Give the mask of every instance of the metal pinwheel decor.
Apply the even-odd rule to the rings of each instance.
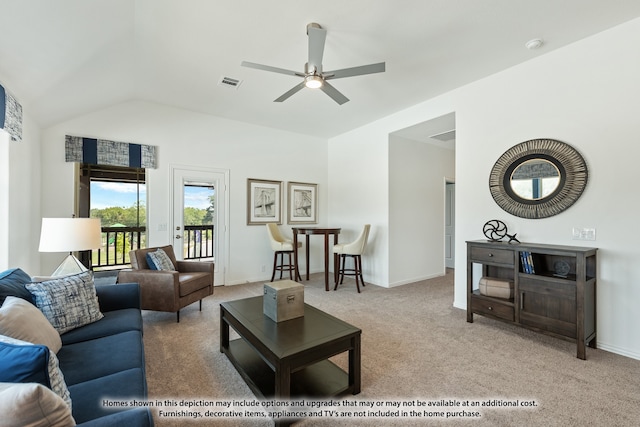
[[[505,223],[499,220],[490,220],[484,224],[483,228],[483,232],[486,237],[491,241],[497,242],[502,240],[505,236],[509,238],[508,243],[515,242],[520,243],[516,237],[517,233],[510,236],[507,232],[507,227]]]

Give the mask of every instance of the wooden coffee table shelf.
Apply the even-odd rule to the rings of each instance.
[[[359,394],[361,381],[360,344],[361,330],[305,303],[305,316],[277,323],[263,314],[262,305],[262,296],[240,300],[225,302],[220,305],[220,351],[227,355],[233,365],[258,398],[276,398],[285,399],[297,396],[330,397],[348,393]],[[349,352],[348,372],[344,371],[328,359],[343,352]],[[230,328],[237,332],[239,339],[230,340]]]

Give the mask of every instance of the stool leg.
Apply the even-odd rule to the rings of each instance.
[[[354,274],[357,288],[357,292],[360,293],[359,278],[359,265],[358,260],[359,256],[358,255],[354,255],[353,257],[354,265]]]
[[[270,281],[273,282],[275,277],[276,272],[277,258],[277,252],[274,252],[274,256],[273,271],[272,276]]]
[[[293,266],[291,258],[292,253],[291,252],[287,252],[288,258],[288,269],[290,277],[290,280],[293,280],[292,269],[293,271]]]
[[[362,274],[362,262],[361,255],[358,255],[358,268],[361,282],[363,287],[366,286]]]
[[[360,255],[355,255],[353,258],[353,262],[355,270],[354,272],[356,277],[356,288],[358,289],[358,293],[360,293],[360,285],[358,282],[358,276],[360,276],[360,280],[362,281],[362,286],[364,286],[364,281],[362,278],[362,262],[360,259]]]

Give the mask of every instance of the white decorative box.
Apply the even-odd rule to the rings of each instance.
[[[480,294],[492,297],[508,299],[513,298],[514,294],[514,285],[513,281],[508,280],[489,277],[482,277],[479,282],[479,286]]]
[[[284,321],[304,316],[304,286],[291,280],[283,280],[264,284],[263,308],[264,314],[276,322]]]

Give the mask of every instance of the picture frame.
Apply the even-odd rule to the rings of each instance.
[[[317,184],[294,182],[289,182],[287,187],[288,189],[288,223],[293,224],[318,224],[317,207]]]
[[[249,178],[247,181],[247,225],[262,225],[270,223],[282,224],[282,191],[283,185],[282,181],[275,181]]]

